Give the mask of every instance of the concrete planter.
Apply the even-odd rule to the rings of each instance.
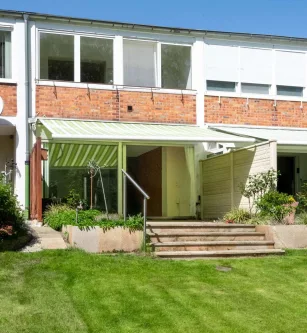
[[[117,227],[109,230],[105,230],[99,227],[93,227],[85,229],[80,229],[76,226],[65,226],[62,230],[63,233],[67,234],[68,238],[68,242],[74,247],[82,249],[87,252],[96,253],[119,251],[130,252],[137,251],[141,249],[143,240],[143,231],[131,231],[127,229],[121,227]]]
[[[269,241],[275,241],[275,248],[289,249],[302,248],[307,248],[307,225],[260,225],[256,227],[256,231],[259,232],[265,233],[265,239]]]

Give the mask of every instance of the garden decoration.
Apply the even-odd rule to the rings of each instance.
[[[99,173],[102,189],[104,200],[105,205],[106,213],[107,218],[109,218],[108,210],[105,192],[104,185],[101,172],[101,168],[97,163],[96,161],[92,160],[91,159],[88,163],[88,167],[91,180],[91,202],[90,207],[92,210],[93,206],[93,180],[95,176]]]

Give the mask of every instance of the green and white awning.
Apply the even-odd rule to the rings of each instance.
[[[170,142],[254,142],[254,138],[243,138],[238,136],[220,132],[203,127],[188,125],[150,124],[138,123],[107,122],[99,121],[76,120],[57,119],[39,118],[37,123],[43,125],[49,132],[49,137],[53,139],[72,140],[80,140],[131,141]]]
[[[113,167],[117,166],[118,154],[117,155],[118,148],[117,146],[86,144],[57,143],[56,143],[49,143],[48,145],[50,166],[51,168],[64,167],[87,167],[89,161],[92,160],[96,161],[97,164],[102,167]]]

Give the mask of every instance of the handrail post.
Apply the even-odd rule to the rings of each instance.
[[[147,199],[144,195],[143,208],[143,216],[144,220],[143,233],[143,239],[144,253],[146,253],[146,228],[147,212]]]
[[[127,215],[127,182],[126,178],[127,178],[125,174],[123,174],[123,210],[124,220],[126,223]]]

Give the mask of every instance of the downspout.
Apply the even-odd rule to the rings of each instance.
[[[29,220],[30,198],[30,158],[29,135],[29,126],[28,122],[30,106],[30,94],[31,94],[29,81],[30,73],[30,62],[29,49],[30,51],[29,44],[29,27],[28,23],[29,15],[25,14],[23,16],[24,21],[25,41],[25,113],[24,117],[25,123],[24,122],[25,128],[25,138],[26,150],[25,155],[26,153],[25,160],[25,218]]]

